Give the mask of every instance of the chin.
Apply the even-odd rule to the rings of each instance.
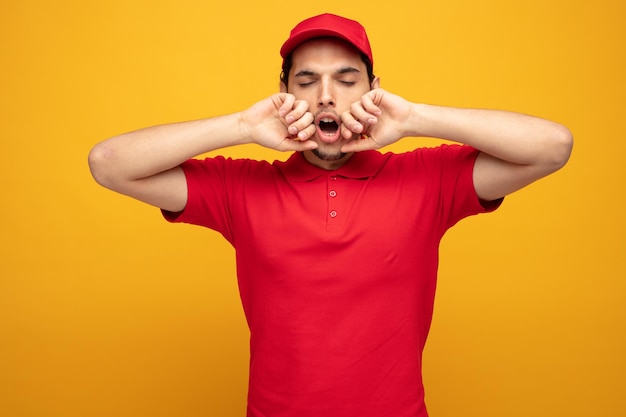
[[[340,152],[327,152],[323,150],[317,149],[313,149],[312,152],[317,158],[323,161],[337,161],[343,159],[347,154],[343,152],[339,151]]]
[[[347,154],[341,151],[342,141],[338,141],[330,144],[322,142],[318,142],[318,147],[312,150],[313,155],[319,159],[323,161],[337,161],[343,159]]]

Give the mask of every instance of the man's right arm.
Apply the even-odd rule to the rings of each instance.
[[[312,117],[305,102],[298,101],[291,95],[282,93],[273,95],[242,112],[208,119],[150,127],[111,138],[97,144],[89,153],[89,165],[94,179],[104,187],[174,213],[183,210],[187,202],[187,189],[186,180],[180,164],[189,159],[210,151],[246,143],[256,143],[269,148],[285,151],[310,149],[316,145],[307,139],[313,134]]]

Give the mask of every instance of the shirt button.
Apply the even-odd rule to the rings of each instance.
[[[337,216],[337,212],[334,210],[329,213],[331,218],[335,218]]]
[[[337,194],[336,191],[333,190],[329,192],[330,197],[336,197]]]
[[[331,175],[330,180],[335,181],[337,180],[337,177],[336,176],[332,176]]]

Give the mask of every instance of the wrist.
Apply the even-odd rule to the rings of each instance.
[[[422,137],[429,136],[425,133],[425,129],[424,123],[425,119],[424,116],[427,111],[427,105],[419,103],[410,103],[409,111],[408,116],[406,122],[404,134],[405,137]]]
[[[234,114],[235,118],[236,127],[233,132],[236,132],[235,138],[236,144],[247,144],[252,143],[253,139],[252,131],[251,129],[244,111],[239,112]]]

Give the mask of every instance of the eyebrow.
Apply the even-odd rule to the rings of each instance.
[[[345,67],[343,68],[336,72],[339,74],[352,73],[360,73],[360,70],[356,69],[358,68],[350,67]]]
[[[339,74],[356,73],[360,73],[360,70],[356,68],[352,67],[343,67],[338,70],[334,73]],[[299,77],[314,76],[318,74],[313,71],[309,70],[302,70],[293,75],[296,77]]]
[[[302,70],[297,73],[293,75],[296,77],[305,76],[312,76],[316,75],[316,73],[312,71],[308,70]]]

